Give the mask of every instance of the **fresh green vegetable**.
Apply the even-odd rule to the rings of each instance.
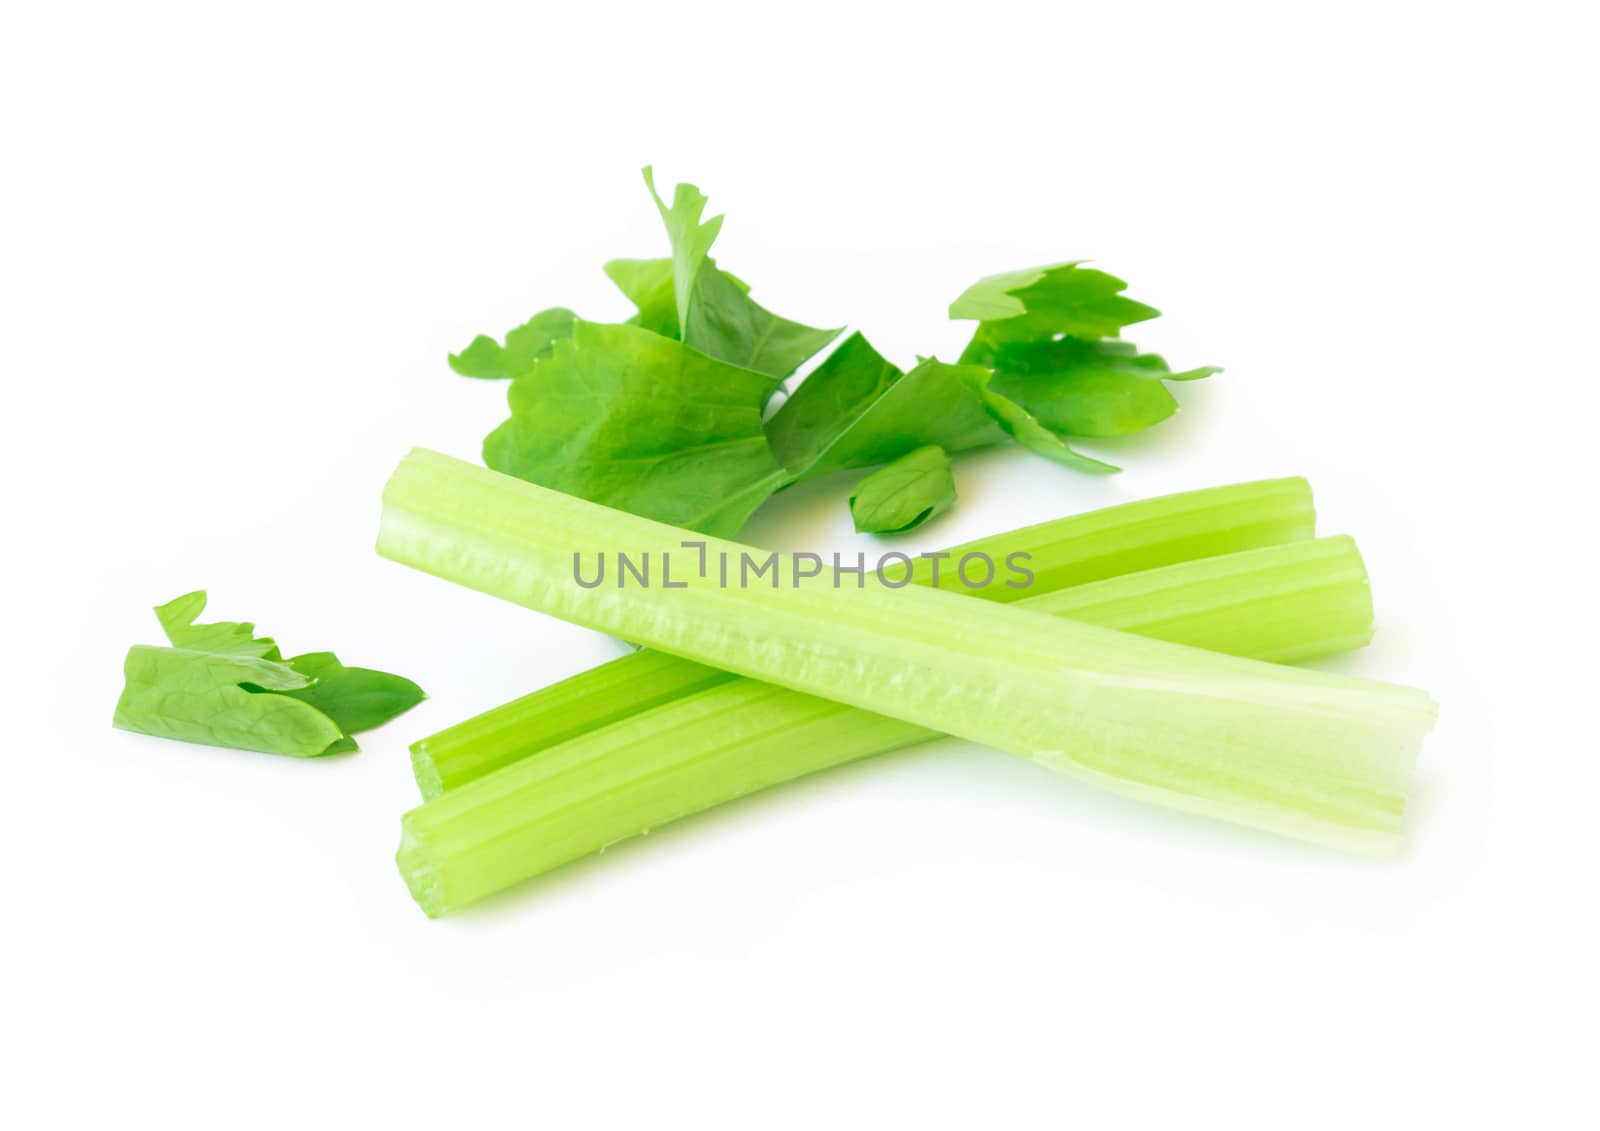
[[[925,359],[905,374],[878,354],[859,333],[847,338],[770,414],[767,403],[783,382],[839,335],[775,315],[751,299],[749,285],[721,268],[711,254],[724,217],[704,218],[708,198],[694,185],[679,184],[664,201],[647,167],[644,179],[668,234],[670,257],[610,260],[604,270],[637,309],[622,327],[583,323],[564,307],[544,311],[497,342],[482,335],[449,361],[456,372],[472,377],[512,379],[509,420],[486,439],[483,459],[496,470],[636,514],[724,536],[732,535],[767,498],[789,484],[846,469],[890,464],[930,445],[950,454],[1011,440],[1055,462],[1089,473],[1116,471],[1115,466],[1075,450],[1068,438],[1124,435],[1151,426],[1178,408],[1162,380],[1193,379],[1212,370],[1171,373],[1163,360],[1116,339],[1123,327],[1156,316],[1156,310],[1123,295],[1124,282],[1075,262],[994,277],[977,282],[951,306],[952,316],[981,320],[958,366]]]
[[[859,482],[849,500],[855,527],[858,532],[884,534],[902,533],[913,529],[949,509],[956,497],[949,457],[941,447],[930,445],[916,450],[875,471]]]
[[[497,771],[527,756],[659,706],[738,678],[726,672],[649,649],[640,649],[519,698],[414,743],[410,748],[414,775],[423,797],[431,797]]]
[[[659,556],[681,547],[681,532],[420,449],[404,459],[386,487],[378,550],[387,557],[531,608],[700,662],[1019,754],[1109,789],[1149,801],[1343,848],[1387,851],[1397,843],[1412,764],[1436,712],[1431,698],[1414,689],[1245,660],[912,586],[898,591],[879,584],[834,588],[827,577],[802,577],[794,561],[778,556],[778,576],[793,579],[784,589],[722,586],[714,572],[681,576],[682,587],[585,588],[576,581],[581,560],[611,546]],[[707,538],[709,553],[739,555],[740,546]],[[412,844],[407,854],[419,860],[429,849]]]
[[[647,186],[666,226],[672,248],[671,265],[677,320],[680,329],[686,327],[696,281],[723,223],[723,216],[717,216],[702,224],[701,219],[707,199],[695,185],[679,184],[675,189],[673,202],[670,207],[663,202],[655,187],[652,168],[646,167],[643,172]]]
[[[959,545],[942,554],[921,554],[914,560],[911,581],[1002,603],[1165,565],[1310,538],[1315,534],[1315,511],[1310,485],[1304,478],[1292,477],[1199,489],[1116,505],[1048,521]],[[1000,562],[1018,551],[1027,552],[1031,584],[1020,588],[1003,585],[969,588],[952,566],[970,554],[982,554]]]
[[[386,672],[343,665],[331,651],[304,654],[287,661],[296,671],[311,680],[305,687],[284,692],[324,713],[348,736],[374,729],[405,712],[425,698],[421,688],[411,680]],[[347,749],[356,750],[355,742],[350,741]]]
[[[1112,276],[1071,263],[989,277],[970,288],[951,307],[952,318],[981,320],[960,362],[992,370],[992,379],[974,378],[993,413],[1019,442],[1037,453],[1086,471],[1113,471],[1115,467],[1079,454],[1066,445],[1062,436],[1107,437],[1139,432],[1173,415],[1179,406],[1163,382],[1200,379],[1218,371],[1208,366],[1174,374],[1160,356],[1140,353],[1133,345],[1116,338],[1124,327],[1158,316],[1159,312],[1122,294],[1127,284]]]
[[[543,747],[542,752],[478,778],[406,815],[399,865],[418,901],[431,916],[451,911],[502,888],[674,820],[808,774],[936,737],[932,730],[740,677],[705,687],[608,726]],[[1026,607],[1127,631],[1257,658],[1302,658],[1365,644],[1371,629],[1371,604],[1360,556],[1349,538],[1333,538],[1257,549],[1135,573],[1026,599]],[[537,742],[548,731],[534,718],[529,738]]]
[[[991,601],[1014,601],[1171,564],[1308,539],[1314,534],[1314,507],[1309,483],[1290,477],[1203,489],[1109,507],[975,540],[913,559],[911,581]],[[732,678],[725,672],[663,653],[646,650],[633,653],[507,703],[412,744],[413,767],[423,796],[430,797],[568,739]],[[1022,589],[996,584],[969,590],[959,578],[958,563],[974,555],[998,562],[1026,561],[1033,582]]]
[[[731,536],[785,479],[762,433],[761,411],[771,384],[765,376],[713,359],[678,342],[632,326],[580,322],[531,373],[514,381],[510,390],[511,417],[485,439],[484,460],[492,468],[547,487],[692,529]]]
[[[828,421],[815,413],[823,427],[813,430],[795,426],[783,450],[816,455],[801,465],[789,464],[795,479],[808,479],[850,468],[868,467],[891,462],[923,446],[936,445],[951,453],[1001,442],[1006,437],[970,384],[978,369],[925,360],[903,376],[883,373],[876,363],[882,360],[864,341],[845,366],[819,368],[773,417],[773,430],[784,427],[783,416],[795,405],[812,415],[814,402],[858,403],[860,411]],[[871,379],[884,382],[880,394],[863,404],[853,394]],[[819,377],[828,381],[810,399],[801,400]]]
[[[1366,569],[1353,538],[1334,536],[1210,557],[1042,594],[1020,602],[1030,611],[1077,620],[1173,643],[1282,664],[1365,647],[1373,635],[1373,607]]]
[[[628,322],[674,340],[682,340],[678,325],[672,260],[668,258],[654,259],[615,259],[604,264],[603,269],[609,278],[638,309]]]
[[[1095,581],[1073,581],[1058,590],[1031,586],[1023,607],[1172,641],[1275,662],[1290,662],[1365,646],[1372,634],[1371,598],[1363,564],[1352,540],[1342,537],[1270,545],[1157,567]],[[428,799],[570,739],[738,677],[651,650],[638,650],[481,714],[412,745],[413,766],[422,796]],[[993,590],[967,591],[980,599]]]
[[[459,354],[450,355],[449,364],[457,374],[468,377],[492,379],[514,378],[526,375],[537,361],[550,356],[557,341],[570,337],[577,318],[573,312],[564,308],[552,308],[535,315],[529,321],[507,333],[504,346],[487,336],[479,335]]]
[[[132,646],[125,662],[125,684],[113,721],[118,728],[191,742],[307,757],[357,750],[353,735],[380,725],[420,702],[424,694],[415,683],[390,673],[343,666],[332,652],[308,653],[285,661],[273,639],[254,636],[254,625],[239,622],[193,623],[207,605],[205,591],[194,591],[155,609],[172,647]]]
[[[674,260],[670,258],[650,259],[615,259],[603,264],[603,270],[623,294],[639,308],[626,322],[676,340],[682,340],[683,336],[679,329],[674,276]],[[749,285],[735,276],[719,269],[718,274],[743,293],[749,293]],[[715,267],[715,261],[707,258],[702,266]]]
[[[1057,433],[1047,427],[1021,404],[996,392],[991,386],[993,372],[981,367],[965,365],[954,367],[976,392],[984,406],[1004,431],[1026,449],[1062,465],[1090,473],[1106,473],[1118,471],[1118,467],[1076,451]]]
[[[859,332],[851,334],[814,370],[782,404],[767,424],[767,435],[777,460],[796,477],[814,472],[824,451],[904,375],[901,370],[885,360]]]
[[[700,268],[683,343],[708,355],[772,377],[769,393],[777,389],[777,383],[795,372],[801,364],[832,342],[842,330],[820,330],[777,316],[756,303],[736,281],[709,262]]]
[[[1216,370],[1205,368],[1174,374],[1159,355],[1141,353],[1130,343],[1110,339],[1095,341],[1064,339],[1002,347],[987,354],[985,364],[996,372],[991,387],[1024,405],[1047,426],[1063,433],[1081,436],[1119,436],[1143,430],[1175,413],[1178,405],[1162,381],[1189,381],[1207,376]],[[974,355],[971,346],[965,357]]]
[[[777,316],[756,304],[749,296],[747,287],[718,270],[708,253],[722,225],[723,216],[700,222],[707,200],[695,185],[678,184],[671,207],[662,202],[654,184],[651,168],[644,169],[645,180],[665,224],[673,250],[671,270],[677,324],[683,344],[708,355],[774,378],[771,388],[838,336],[839,330],[818,330]]]
[[[1003,340],[1041,340],[1064,336],[1086,339],[1117,336],[1124,327],[1160,316],[1158,310],[1123,296],[1127,283],[1103,272],[1083,267],[1080,260],[989,276],[972,285],[950,305],[950,318],[979,320],[983,334]]]

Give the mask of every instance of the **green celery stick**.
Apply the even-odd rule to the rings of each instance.
[[[400,866],[416,898],[431,916],[455,910],[505,887],[688,815],[818,771],[938,737],[925,728],[748,679],[730,677],[721,683],[554,746],[494,774],[474,780],[406,814]],[[1154,569],[1030,599],[1025,606],[1085,621],[1248,656],[1298,659],[1363,645],[1371,635],[1371,607],[1365,569],[1352,539],[1339,537],[1253,550]]]
[[[734,679],[732,674],[650,649],[640,649],[494,708],[411,745],[412,772],[425,799],[489,774],[535,752],[555,746],[629,716]]]
[[[1373,608],[1367,572],[1354,540],[1342,535],[1224,555],[1118,577],[1039,596],[1019,603],[1019,607],[1171,642],[1259,660],[1286,663],[1363,647],[1372,640]]]
[[[1437,710],[1429,695],[1415,689],[1261,663],[919,587],[834,588],[830,577],[808,577],[783,588],[723,586],[715,574],[679,576],[684,587],[584,588],[574,558],[609,550],[659,556],[678,551],[683,531],[570,497],[420,448],[402,461],[386,487],[378,550],[386,557],[543,612],[716,667],[996,747],[1112,790],[1155,803],[1347,849],[1382,851],[1396,847],[1414,759]],[[511,802],[486,806],[476,834],[510,842],[520,819]],[[420,890],[428,891],[428,843],[402,845],[402,859]],[[738,545],[707,538],[708,553],[739,556]],[[799,571],[780,555],[777,573],[786,580]]]
[[[1101,579],[1193,559],[1310,538],[1315,524],[1310,484],[1299,478],[1282,478],[1192,491],[1104,508],[972,541],[950,548],[943,559],[922,556],[914,560],[912,581],[927,586],[937,577],[940,588],[988,600],[1005,601],[1030,598]],[[432,797],[548,747],[682,695],[694,693],[729,677],[701,664],[646,650],[625,656],[497,707],[412,744],[413,771],[423,796]],[[971,590],[961,584],[954,565],[966,554],[982,553],[999,563],[1016,552],[1027,553],[1034,580],[1025,590],[998,584]]]
[[[1030,597],[1018,606],[1162,639],[1258,659],[1285,662],[1361,647],[1371,640],[1372,601],[1364,567],[1354,541],[1340,537],[1269,547],[1129,574]],[[630,715],[703,690],[733,677],[699,664],[643,650],[609,662],[474,717],[412,745],[413,769],[424,798],[435,797],[529,756]]]

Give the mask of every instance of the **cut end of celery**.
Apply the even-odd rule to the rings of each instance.
[[[439,918],[448,910],[444,894],[443,881],[432,852],[424,840],[415,833],[408,822],[402,821],[402,840],[396,855],[396,863],[413,899],[430,919]]]
[[[426,800],[441,796],[445,792],[442,776],[427,746],[427,740],[425,739],[411,745],[410,754],[414,777],[422,797]]]

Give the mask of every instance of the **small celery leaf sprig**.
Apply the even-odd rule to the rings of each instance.
[[[285,660],[273,639],[255,636],[253,624],[238,622],[194,623],[207,604],[204,590],[192,592],[154,609],[171,647],[136,645],[130,649],[124,665],[125,685],[116,707],[113,725],[126,730],[191,742],[310,758],[358,750],[353,735],[376,727],[410,709],[424,698],[423,690],[412,681],[389,673],[343,665],[332,652],[307,653]]]

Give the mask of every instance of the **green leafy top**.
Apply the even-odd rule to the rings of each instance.
[[[668,234],[669,257],[610,260],[604,271],[637,309],[621,326],[584,322],[564,308],[549,309],[507,334],[504,345],[480,336],[450,362],[459,374],[512,379],[509,419],[484,441],[488,466],[573,494],[700,531],[732,536],[767,497],[791,483],[849,469],[893,463],[931,446],[948,454],[1010,440],[1057,463],[1087,472],[1116,471],[1114,466],[1075,450],[1072,439],[1119,436],[1149,428],[1179,407],[1164,382],[1207,377],[1211,368],[1173,372],[1162,359],[1119,339],[1124,328],[1157,316],[1157,310],[1126,296],[1124,281],[1075,261],[986,277],[967,289],[950,307],[952,317],[978,320],[972,339],[954,366],[927,358],[906,373],[887,361],[858,332],[844,339],[773,413],[767,402],[790,376],[839,335],[777,316],[751,299],[749,285],[721,268],[711,254],[724,217],[705,218],[707,198],[695,185],[679,184],[665,201],[646,167],[644,179]],[[866,495],[876,497],[888,480],[879,480]]]
[[[656,191],[651,168],[644,169],[644,179],[666,227],[672,250],[670,273],[678,334],[672,335],[702,353],[774,378],[773,387],[840,334],[838,329],[820,330],[774,315],[751,299],[746,285],[721,271],[709,257],[710,249],[721,229],[722,215],[701,223],[707,199],[695,185],[678,184],[670,208]],[[661,319],[655,308],[660,301],[658,268],[651,268],[643,276],[611,275],[640,308],[640,324],[659,330]],[[642,261],[612,261],[639,265]]]
[[[698,275],[721,228],[724,217],[720,215],[702,223],[701,218],[708,200],[695,185],[683,183],[676,186],[672,204],[669,208],[662,200],[654,184],[652,167],[643,169],[644,179],[668,232],[672,248],[671,266],[678,326],[685,337],[689,323],[689,311]]]
[[[308,653],[285,661],[272,638],[255,636],[254,625],[242,622],[194,623],[207,604],[204,590],[186,594],[154,610],[172,647],[133,646],[124,665],[125,685],[112,721],[122,729],[193,742],[306,757],[357,750],[352,735],[377,726],[413,707],[425,696],[415,683],[390,673],[343,666],[332,652]]]

